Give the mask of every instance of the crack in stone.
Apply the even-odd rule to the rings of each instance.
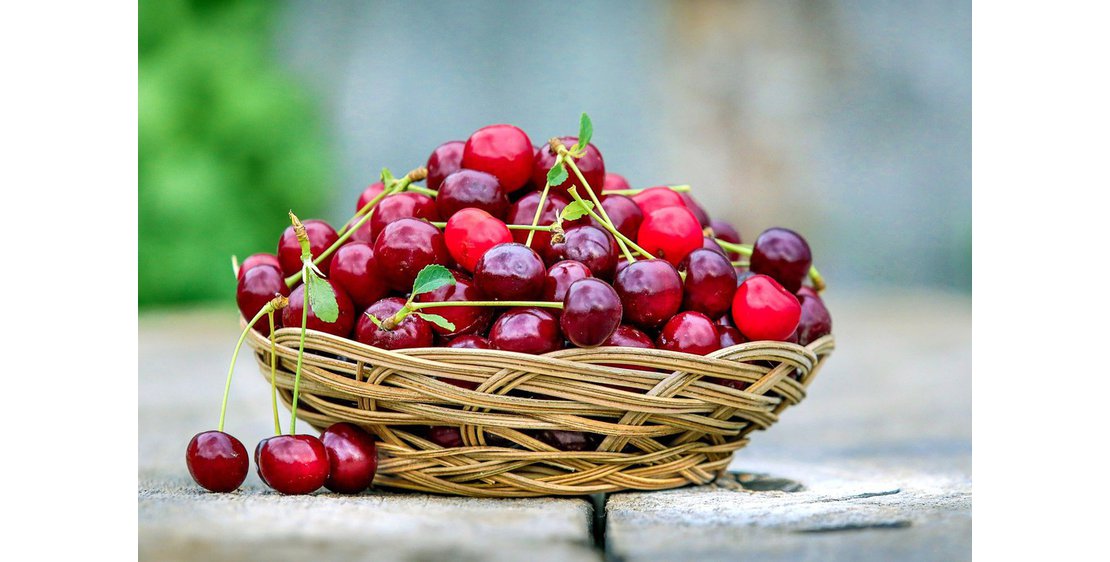
[[[913,523],[909,520],[895,520],[895,521],[855,524],[848,524],[800,529],[793,532],[798,533],[821,533],[864,530],[873,529],[897,529],[910,527]]]
[[[816,503],[821,503],[843,501],[848,501],[867,498],[891,495],[897,494],[901,492],[900,488],[894,488],[896,489],[878,492],[869,492],[857,494],[849,496],[834,498],[827,498],[812,500]]]

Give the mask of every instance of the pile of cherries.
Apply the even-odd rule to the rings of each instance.
[[[585,116],[578,137],[558,137],[537,148],[525,132],[507,123],[480,128],[465,141],[446,142],[433,150],[424,167],[396,179],[387,171],[357,199],[355,216],[338,230],[320,219],[302,223],[313,264],[333,294],[339,312],[327,321],[311,306],[305,311],[305,256],[294,226],[282,233],[275,254],[252,254],[238,270],[237,305],[245,318],[256,318],[277,295],[289,300],[273,319],[275,326],[313,329],[389,350],[434,346],[489,349],[542,354],[570,347],[617,346],[662,349],[701,355],[752,340],[777,340],[806,345],[831,332],[831,318],[817,291],[824,287],[805,238],[786,228],[768,228],[748,247],[730,224],[710,217],[683,186],[658,186],[633,190],[622,176],[607,172],[601,152],[589,141],[593,127]],[[361,492],[373,479],[373,441],[364,430],[349,424],[336,424],[318,439],[307,435],[280,435],[261,442],[255,455],[261,479],[282,493],[307,493],[326,485],[332,491]],[[208,490],[229,491],[241,484],[248,470],[244,447],[223,431],[202,433],[191,442],[186,458],[196,481]],[[538,431],[535,437],[560,450],[583,450],[595,445],[599,436],[571,431]],[[442,447],[463,445],[458,427],[425,427],[425,437]],[[438,268],[438,284],[427,290],[424,274]],[[712,381],[742,391],[747,383],[716,378]],[[444,378],[445,382],[473,390],[477,383]],[[267,336],[270,326],[259,323],[254,329]]]

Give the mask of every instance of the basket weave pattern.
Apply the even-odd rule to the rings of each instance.
[[[662,350],[610,347],[564,350],[540,356],[493,350],[428,348],[388,351],[316,331],[307,331],[297,417],[321,430],[342,420],[365,427],[379,437],[380,460],[375,485],[437,493],[485,497],[515,497],[588,494],[626,490],[656,490],[710,482],[726,469],[734,452],[747,444],[750,431],[769,428],[784,409],[803,400],[806,388],[835,346],[832,334],[805,346],[779,342],[753,342],[722,349],[704,357]],[[277,384],[282,400],[290,406],[300,335],[299,327],[276,330]],[[535,438],[536,430],[582,431],[604,436],[592,451],[561,451]],[[429,426],[459,426],[464,447],[444,449],[421,434]],[[253,330],[249,341],[264,377],[269,381],[271,344],[267,338]],[[714,377],[751,383],[743,392],[712,382]],[[443,377],[481,384],[473,391],[445,382]]]

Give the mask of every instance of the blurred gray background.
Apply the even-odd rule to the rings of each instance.
[[[276,17],[274,38],[279,60],[319,98],[336,161],[335,185],[326,218],[339,223],[351,214],[357,194],[385,165],[399,173],[421,164],[439,142],[464,138],[484,124],[516,123],[540,145],[547,137],[575,133],[579,112],[587,111],[595,122],[595,143],[603,152],[608,170],[625,175],[636,188],[663,183],[689,183],[709,213],[733,221],[748,242],[769,226],[786,226],[804,234],[832,287],[923,286],[971,292],[971,10],[969,1],[899,2],[875,0],[795,1],[577,2],[537,3],[487,0],[482,2],[292,1]]]

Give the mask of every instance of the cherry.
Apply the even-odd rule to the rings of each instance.
[[[657,348],[700,355],[705,355],[721,348],[720,338],[717,327],[709,317],[699,312],[689,311],[684,311],[671,318],[664,326],[657,340]]]
[[[702,247],[703,233],[700,225],[692,213],[684,207],[665,207],[646,214],[639,230],[637,242],[645,250],[657,257],[664,258],[673,265],[677,265],[692,251]]]
[[[798,325],[801,313],[801,307],[796,297],[769,276],[757,274],[748,278],[737,288],[732,305],[732,315],[736,326],[749,340],[786,340],[794,331]]]
[[[284,231],[279,240],[277,253],[281,268],[286,277],[298,273],[303,267],[301,247],[298,241],[293,226],[289,226]],[[320,255],[338,240],[338,235],[333,227],[321,220],[310,219],[303,222],[309,241],[311,253],[314,259]],[[316,264],[321,272],[327,275],[333,255]]]
[[[330,269],[330,277],[350,298],[357,310],[362,310],[381,298],[385,297],[389,290],[382,279],[374,255],[372,247],[362,242],[347,242],[336,251]]]
[[[546,301],[562,301],[570,285],[576,281],[593,276],[589,268],[580,262],[572,260],[565,260],[553,264],[548,270],[544,282],[544,287],[541,298]]]
[[[546,272],[543,261],[533,250],[519,243],[506,243],[495,246],[487,251],[479,260],[474,269],[474,282],[484,294],[496,300],[528,300],[537,298],[542,294]]]
[[[360,241],[370,244],[374,244],[377,238],[387,225],[402,218],[409,218],[426,219],[430,221],[438,221],[440,216],[434,200],[429,196],[413,192],[403,192],[389,195],[379,202],[369,222],[357,231],[353,236],[356,241]]]
[[[189,442],[186,452],[186,460],[189,472],[198,485],[212,492],[230,492],[236,490],[245,480],[249,467],[248,454],[243,444],[235,437],[221,431],[207,431],[195,435]]]
[[[281,266],[276,255],[265,253],[256,253],[246,258],[240,265],[237,275],[237,279],[242,279],[246,272],[255,267],[261,265],[269,265],[275,267],[280,271]]]
[[[813,296],[803,295],[799,297],[801,312],[799,323],[795,333],[799,344],[805,346],[822,337],[831,333],[832,323],[831,316],[820,298]]]
[[[484,172],[464,169],[447,176],[440,186],[435,202],[440,217],[450,217],[459,210],[470,207],[481,209],[499,219],[504,218],[510,205],[505,191],[494,176]]]
[[[252,268],[239,278],[237,286],[236,298],[239,309],[244,318],[251,319],[277,294],[289,296],[290,291],[284,280],[282,272],[276,267],[269,265],[259,265]],[[269,336],[269,323],[258,322],[254,328],[264,335]],[[275,327],[279,329],[282,325],[282,314],[274,314]]]
[[[432,152],[427,161],[426,166],[428,173],[426,179],[426,184],[429,189],[437,190],[444,179],[451,174],[461,169],[461,164],[465,143],[461,141],[450,141],[440,145]]]
[[[256,468],[256,472],[261,481],[268,486],[269,485],[262,473],[260,463],[260,456],[265,443],[273,437],[268,437],[262,439],[256,446],[254,454],[254,460]]]
[[[518,200],[511,206],[506,215],[506,223],[518,225],[532,225],[542,192],[534,191],[526,194]],[[556,192],[549,192],[544,202],[544,207],[537,224],[542,225],[550,225],[555,221],[561,211],[569,204],[569,200],[563,195]],[[535,231],[531,247],[537,250],[541,255],[545,255],[550,245],[551,233],[544,231]],[[516,242],[525,243],[528,236],[528,231],[522,230],[514,230],[513,235]]]
[[[441,231],[427,222],[413,218],[401,218],[387,225],[374,243],[374,256],[383,266],[380,270],[390,288],[399,291],[406,292],[410,290],[417,275],[422,268],[433,263],[446,264],[450,258]]]
[[[655,347],[654,342],[647,334],[629,325],[620,325],[606,341],[601,345],[606,346],[627,347],[651,349]]]
[[[595,191],[604,185],[606,175],[604,161],[600,152],[591,142],[586,147],[584,156],[575,160],[575,164],[590,187]],[[558,155],[551,148],[550,143],[546,143],[535,155],[532,173],[532,183],[542,187],[546,182],[547,174],[554,165]],[[574,172],[568,166],[566,169],[568,173],[567,179],[557,185],[552,185],[550,189],[566,192],[573,186],[578,186],[579,191],[585,192],[585,187]],[[578,141],[578,137],[561,137],[560,140],[568,150]]]
[[[444,346],[450,348],[473,349],[493,349],[487,338],[480,336],[472,335],[463,335],[453,338]]]
[[[494,175],[506,192],[513,192],[527,185],[532,175],[534,148],[526,133],[513,125],[497,124],[484,127],[472,134],[465,142],[462,159],[462,168],[485,172]]]
[[[283,494],[292,495],[307,494],[317,490],[325,484],[330,472],[330,466],[325,445],[315,436],[299,434],[301,435],[282,435],[271,437],[262,444],[258,463],[260,472],[265,482],[272,488]]]
[[[557,449],[564,451],[584,451],[592,449],[596,446],[587,433],[577,431],[555,430],[541,430],[535,435],[539,440]]]
[[[690,253],[680,266],[685,272],[683,309],[700,312],[713,319],[719,318],[730,310],[733,294],[736,288],[736,273],[730,261],[722,254],[711,250],[699,249]]]
[[[737,230],[730,224],[724,221],[713,218],[710,222],[710,227],[713,232],[715,237],[731,243],[737,244],[741,244],[741,237]],[[740,254],[735,252],[728,252],[727,256],[731,260],[739,260]]]
[[[784,228],[770,228],[759,235],[754,244],[750,264],[751,272],[768,275],[780,283],[787,291],[794,292],[798,291],[809,272],[812,262],[811,251],[805,239],[795,232]]]
[[[656,186],[644,190],[632,196],[633,201],[639,206],[644,216],[646,216],[656,210],[669,207],[680,207],[685,208],[685,203],[679,193],[665,186]]]
[[[643,220],[643,213],[640,208],[631,198],[621,195],[608,195],[603,198],[601,204],[613,225],[619,232],[634,241],[637,239],[639,227]]]
[[[802,286],[799,290],[795,292],[796,296],[800,298],[806,296],[817,298],[821,298],[819,294],[816,290],[809,286]]]
[[[335,294],[339,312],[335,322],[325,322],[318,317],[313,309],[309,306],[306,325],[308,329],[320,331],[341,337],[349,337],[354,324],[354,305],[344,290],[331,279],[322,279],[330,284]],[[289,297],[289,303],[282,311],[282,325],[289,327],[300,326],[302,321],[305,285],[301,284],[294,289]]]
[[[497,349],[538,355],[562,349],[564,342],[558,321],[552,313],[544,309],[535,307],[512,308],[500,316],[491,327],[489,337],[491,344]]]
[[[734,327],[726,325],[722,325],[718,322],[717,328],[718,330],[720,341],[720,347],[723,348],[747,342],[748,341],[739,330]]]
[[[710,250],[720,254],[727,257],[726,253],[716,241],[711,237],[705,236],[703,239],[702,249]]]
[[[380,300],[372,305],[359,317],[355,333],[355,339],[364,344],[389,350],[423,347],[431,347],[434,341],[431,323],[414,314],[409,314],[396,326],[391,329],[380,327],[371,320],[370,315],[384,322],[396,315],[406,304],[405,298],[393,297]]]
[[[562,242],[552,243],[548,256],[548,261],[553,263],[564,260],[573,260],[581,262],[588,267],[594,276],[603,279],[612,279],[615,271],[619,250],[615,239],[608,231],[592,226],[577,226],[566,231]]]
[[[335,493],[359,494],[370,486],[376,473],[377,463],[377,451],[374,436],[360,427],[346,422],[339,422],[328,427],[321,435],[320,439],[326,451],[329,464],[329,475],[323,486]]]
[[[365,188],[358,198],[355,209],[356,213],[384,191],[385,187],[383,182],[379,181],[372,184]]]
[[[603,191],[614,191],[631,189],[630,184],[626,178],[621,175],[607,172],[603,184]]]
[[[429,440],[438,445],[445,448],[455,448],[462,447],[463,445],[460,429],[456,427],[448,426],[431,426],[428,431],[428,436]]]
[[[710,226],[711,222],[708,214],[700,204],[687,192],[681,192],[679,195],[685,207],[698,219],[699,223],[703,228]]]
[[[617,274],[614,283],[614,287],[621,299],[625,318],[630,322],[642,327],[651,329],[660,326],[677,312],[682,304],[683,292],[683,284],[678,272],[669,262],[662,260],[641,260],[630,264]]]
[[[461,267],[472,272],[483,254],[495,245],[513,242],[513,235],[506,225],[483,210],[474,208],[465,208],[453,214],[447,222],[444,231],[445,244],[451,255]]]
[[[600,345],[609,338],[620,324],[623,310],[620,298],[615,290],[608,284],[596,278],[586,278],[573,282],[567,290],[563,300],[564,306],[560,320],[560,326],[565,336],[575,345],[581,347],[592,347]]]
[[[490,307],[474,306],[468,306],[436,308],[433,312],[445,318],[454,325],[454,331],[430,323],[432,330],[437,334],[444,337],[452,337],[458,335],[483,333],[489,325],[492,319],[492,311]],[[455,279],[455,284],[442,286],[432,291],[417,295],[414,300],[419,303],[432,302],[471,301],[486,301],[484,293],[477,288],[471,278],[456,271],[451,271]]]

